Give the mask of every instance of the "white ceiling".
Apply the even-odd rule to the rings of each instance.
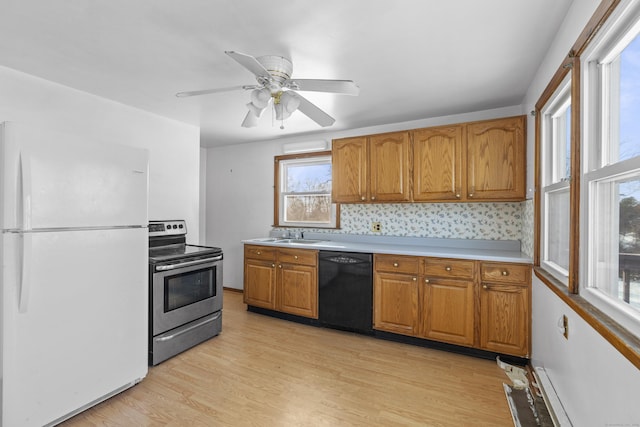
[[[3,0],[0,12],[0,64],[36,76],[200,127],[202,146],[223,145],[379,125],[508,106],[519,105],[572,0],[321,0],[268,2],[256,0]],[[322,128],[298,111],[280,129],[270,113],[264,113],[257,128],[241,128],[250,92],[238,91],[187,98],[175,98],[177,92],[257,83],[255,77],[223,52],[228,49],[257,56],[278,55],[289,57],[294,64],[293,78],[353,79],[361,88],[359,97],[303,92],[305,97],[337,119],[332,128]]]

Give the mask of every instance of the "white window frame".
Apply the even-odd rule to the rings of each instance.
[[[277,164],[278,182],[278,208],[277,217],[274,225],[280,227],[315,228],[336,228],[337,224],[337,205],[331,202],[331,218],[330,222],[317,222],[307,221],[301,222],[291,221],[287,221],[285,209],[285,198],[290,195],[327,195],[331,198],[331,188],[326,192],[312,192],[298,193],[286,192],[287,174],[286,175],[287,167],[293,165],[307,165],[309,166],[321,164],[327,164],[331,165],[331,155],[310,155],[309,156],[301,155],[298,157],[287,159],[280,159]]]
[[[571,73],[568,74],[541,111],[541,125],[542,129],[541,136],[541,196],[540,200],[542,213],[541,222],[541,254],[540,265],[564,285],[568,287],[569,270],[550,259],[550,250],[549,225],[556,218],[551,218],[548,211],[549,199],[553,194],[565,193],[569,199],[570,185],[570,176],[566,176],[567,146],[567,128],[571,124],[567,122],[567,109],[571,104]],[[569,258],[569,225],[567,221],[566,228],[568,235],[566,251]]]
[[[619,117],[620,94],[619,89],[620,64],[616,59],[640,31],[640,4],[629,0],[617,8],[582,55],[581,64],[583,86],[581,95],[583,100],[582,111],[583,152],[582,156],[583,172],[580,198],[581,202],[580,241],[586,245],[580,256],[580,293],[582,297],[634,334],[640,337],[640,312],[617,298],[613,298],[601,289],[609,286],[598,284],[610,280],[614,273],[617,281],[618,251],[618,241],[609,238],[605,243],[605,237],[619,229],[618,195],[613,184],[640,177],[640,156],[618,162],[618,144],[610,142],[619,140],[619,129],[611,118]],[[605,270],[598,268],[599,262],[609,266]]]

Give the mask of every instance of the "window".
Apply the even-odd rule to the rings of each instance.
[[[276,172],[275,193],[275,226],[303,227],[308,228],[337,228],[337,206],[331,202],[331,188],[332,176],[330,152],[319,152],[300,155],[280,156],[275,157]]]
[[[571,74],[569,73],[551,96],[541,111],[541,206],[542,210],[541,223],[541,266],[566,286],[568,282],[569,269],[570,215],[571,137]]]
[[[584,56],[584,81],[588,83],[584,89],[588,101],[585,106],[585,162],[581,199],[581,207],[586,219],[582,232],[587,248],[582,257],[581,275],[584,277],[581,294],[624,326],[640,335],[640,6],[636,3],[624,8],[616,15]]]

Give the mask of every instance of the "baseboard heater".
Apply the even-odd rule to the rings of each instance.
[[[572,427],[572,424],[563,407],[560,400],[557,395],[555,390],[546,373],[545,369],[541,367],[535,367],[533,373],[536,380],[537,386],[542,396],[553,422],[554,427]]]
[[[537,367],[532,370],[528,367],[526,369],[503,362],[498,357],[497,362],[499,367],[503,369],[512,382],[512,385],[503,384],[506,397],[515,427],[573,427],[543,367]]]

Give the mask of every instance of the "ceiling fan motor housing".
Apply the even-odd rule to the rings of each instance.
[[[274,55],[266,55],[255,58],[271,75],[271,85],[269,85],[272,91],[279,91],[282,87],[285,81],[289,80],[292,74],[293,67],[291,61],[285,57]]]

